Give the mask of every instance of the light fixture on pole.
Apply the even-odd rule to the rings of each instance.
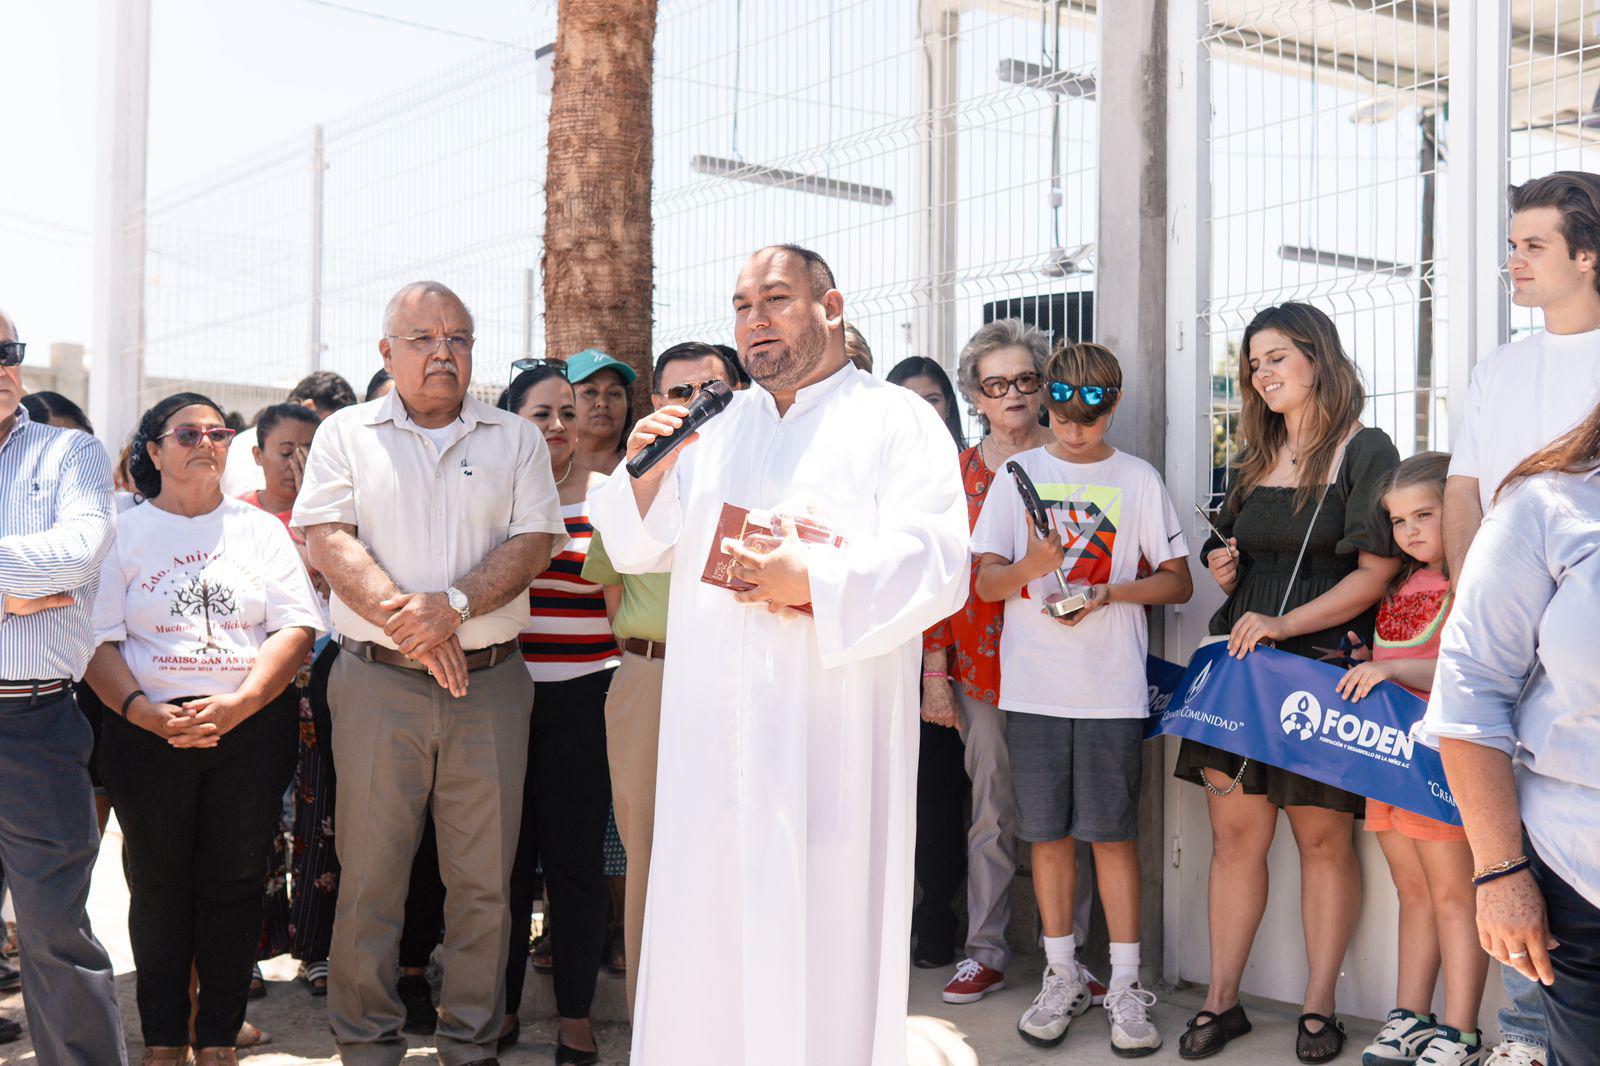
[[[1412,266],[1379,259],[1292,245],[1281,245],[1278,250],[1279,257],[1287,262],[1298,262],[1362,273],[1389,274],[1399,277],[1409,276],[1412,272]]]
[[[1095,267],[1095,244],[1091,242],[1068,248],[1057,247],[1052,249],[1038,271],[1045,276],[1055,278],[1094,273]]]
[[[1060,96],[1067,96],[1083,99],[1094,99],[1096,95],[1096,80],[1092,74],[1066,70],[1059,70],[1039,64],[1015,59],[1006,59],[999,62],[997,73],[1000,81],[1007,84],[1019,85]]]
[[[889,206],[893,204],[893,193],[888,189],[807,173],[720,157],[696,154],[690,161],[691,169],[696,173],[846,200],[876,206]]]

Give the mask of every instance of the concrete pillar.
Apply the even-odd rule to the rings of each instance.
[[[1125,392],[1110,435],[1111,443],[1164,469],[1166,444],[1167,142],[1167,0],[1119,0],[1113,14],[1108,5],[1101,5],[1098,81],[1099,121],[1099,201],[1097,235],[1096,337],[1116,354],[1123,368]],[[1166,776],[1161,744],[1146,744],[1139,827],[1143,880],[1141,927],[1142,957],[1147,980],[1162,973],[1162,909],[1165,863],[1163,801]],[[1161,625],[1152,625],[1151,652],[1162,652]]]
[[[98,158],[96,168],[93,371],[90,383],[90,419],[114,455],[135,425],[140,409],[143,368],[143,302],[150,0],[112,0],[101,8]]]
[[[54,390],[82,406],[88,401],[85,368],[85,350],[82,344],[63,342],[55,342],[50,347],[50,364],[54,379]]]

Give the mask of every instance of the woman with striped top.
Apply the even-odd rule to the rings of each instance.
[[[570,541],[530,586],[530,622],[521,639],[523,654],[536,687],[523,798],[523,820],[511,876],[512,931],[506,984],[507,1011],[501,1046],[515,1042],[520,1029],[519,1008],[528,961],[532,903],[541,862],[552,910],[561,916],[552,929],[555,988],[559,1018],[557,1063],[598,1062],[589,1015],[605,939],[609,900],[602,849],[611,801],[604,718],[605,697],[620,654],[611,630],[601,587],[581,577],[591,535],[586,498],[590,486],[604,479],[583,466],[576,451],[574,392],[559,364],[542,363],[516,376],[499,405],[533,422],[545,435]]]

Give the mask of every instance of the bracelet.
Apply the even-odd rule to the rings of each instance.
[[[952,680],[951,676],[948,672],[932,671],[923,671],[922,678],[937,678],[948,681]]]
[[[1503,861],[1480,869],[1474,872],[1472,882],[1475,887],[1480,887],[1485,884],[1521,871],[1527,868],[1531,861],[1524,855],[1513,859]]]
[[[127,695],[122,704],[119,712],[119,716],[126,720],[128,710],[132,702],[137,698],[147,694],[141,689],[136,689]]]

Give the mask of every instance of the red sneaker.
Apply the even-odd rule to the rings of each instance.
[[[1079,963],[1080,975],[1091,993],[1091,1006],[1103,1006],[1108,989],[1106,985],[1098,980],[1087,967]]]
[[[944,988],[942,997],[945,1002],[955,1004],[975,1003],[989,993],[1005,988],[1005,975],[970,958],[965,960],[958,966],[954,975]]]

